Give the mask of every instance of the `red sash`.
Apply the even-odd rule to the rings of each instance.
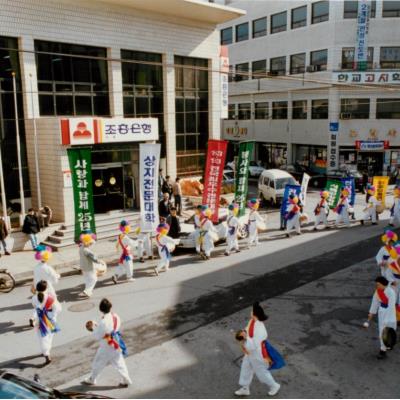
[[[130,257],[131,254],[127,246],[124,246],[124,245],[122,241],[122,235],[119,235],[118,240],[118,242],[122,249],[122,254],[119,260],[120,263],[124,263],[122,262],[126,260],[126,259]]]
[[[114,336],[110,334],[106,334],[103,338],[107,340],[108,345],[112,346],[115,350],[118,350],[120,347],[119,343],[115,340]],[[112,313],[113,323],[113,332],[116,332],[117,330],[117,325],[118,321],[116,316],[113,314]]]
[[[53,305],[55,301],[55,298],[53,297],[54,296],[48,295],[48,297],[44,306],[44,309],[49,310],[51,310]]]
[[[389,264],[389,268],[391,269],[396,278],[400,279],[400,267],[396,260],[394,261]]]
[[[381,303],[381,305],[383,305],[387,307],[389,302],[388,298],[384,292],[384,289],[377,289],[376,292],[378,298]]]
[[[254,319],[251,319],[248,326],[248,334],[250,338],[253,338],[254,335],[255,321]]]
[[[200,223],[200,228],[203,228],[203,225],[207,222],[208,218],[206,216]]]

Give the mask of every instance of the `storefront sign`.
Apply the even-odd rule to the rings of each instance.
[[[221,114],[220,118],[224,119],[228,118],[228,85],[229,87],[228,80],[229,69],[228,46],[221,46],[220,57],[220,73],[221,95]]]
[[[104,143],[137,142],[150,141],[158,140],[158,118],[71,118],[61,120],[61,136],[63,145],[82,145]]]
[[[67,149],[69,162],[72,175],[74,201],[75,221],[75,226],[74,239],[78,243],[81,233],[87,231],[96,232],[94,214],[92,186],[91,161],[91,150],[87,148],[82,148],[78,149]]]
[[[139,146],[139,167],[140,196],[141,232],[154,232],[159,222],[158,203],[158,176],[161,144],[147,144],[141,143]]]
[[[349,204],[352,206],[354,206],[355,202],[355,195],[356,197],[355,188],[355,180],[353,177],[349,178],[343,178],[341,179],[342,187],[345,187],[349,192]]]
[[[289,201],[290,194],[299,197],[301,193],[301,186],[297,185],[286,185],[285,187],[284,194],[280,210],[281,217],[285,217],[288,211]]]
[[[327,179],[326,189],[329,193],[329,197],[327,201],[328,204],[330,209],[331,209],[335,208],[339,200],[340,196],[340,190],[342,186],[342,182],[337,180],[333,180]]]
[[[368,50],[368,32],[369,26],[370,4],[370,0],[359,0],[358,3],[357,31],[357,40],[354,58],[355,65],[356,69],[361,71],[365,71],[367,66]]]
[[[203,204],[208,205],[212,211],[212,222],[218,222],[218,213],[220,198],[220,191],[222,184],[222,180],[228,142],[223,140],[208,140],[208,146],[205,176],[204,191],[202,200]]]
[[[307,190],[310,178],[310,175],[306,174],[308,173],[303,173],[302,183],[301,184],[301,188],[300,199],[303,205],[306,205],[306,198]]]
[[[339,154],[338,143],[338,134],[339,124],[336,122],[330,122],[329,125],[329,129],[330,129],[329,133],[328,148],[328,170],[334,170],[338,169],[338,158]]]
[[[248,132],[248,128],[246,127],[242,127],[236,126],[234,127],[226,127],[225,129],[225,133],[227,136],[231,136],[235,138],[243,138],[247,137]]]
[[[246,203],[248,191],[248,177],[249,171],[250,159],[253,153],[254,142],[242,142],[239,146],[239,156],[237,165],[236,169],[235,194],[235,201],[239,206],[239,217],[245,214]]]
[[[400,84],[400,71],[371,72],[333,72],[333,76],[332,78],[334,83],[340,83],[363,84]]]
[[[382,151],[389,148],[389,141],[355,141],[355,146],[357,150],[362,151]]]
[[[386,194],[389,182],[389,177],[387,176],[375,176],[374,175],[372,184],[375,186],[376,190],[376,198],[385,208],[385,202]]]

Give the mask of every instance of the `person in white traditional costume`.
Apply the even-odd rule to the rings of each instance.
[[[171,253],[175,248],[175,241],[171,237],[167,236],[169,229],[169,225],[166,223],[162,223],[158,225],[157,230],[155,241],[158,251],[160,259],[157,266],[156,271],[157,274],[164,269],[166,273],[169,269],[171,258],[172,258]]]
[[[325,229],[326,228],[328,227],[328,223],[327,216],[329,209],[329,205],[327,201],[329,197],[329,191],[324,190],[320,192],[320,199],[317,205],[314,210],[315,217],[315,221],[314,230],[317,230],[318,225],[322,223]]]
[[[290,237],[291,232],[294,230],[297,234],[301,234],[300,219],[301,208],[300,207],[298,203],[299,203],[299,198],[295,195],[291,195],[293,196],[289,196],[288,203],[289,201],[289,206],[285,217],[287,221],[286,228],[286,237]]]
[[[229,215],[227,221],[227,235],[226,239],[227,245],[224,255],[228,256],[233,249],[237,252],[240,252],[238,241],[239,220],[237,216],[239,212],[239,205],[235,203],[228,206],[229,211]]]
[[[265,230],[266,228],[264,219],[261,216],[258,211],[259,207],[259,200],[255,198],[251,198],[247,204],[250,210],[248,217],[248,247],[255,246],[259,245],[258,234],[259,229]]]
[[[51,351],[54,334],[59,331],[57,323],[57,317],[61,310],[61,306],[57,300],[56,296],[54,294],[47,291],[47,282],[42,280],[37,283],[36,288],[36,293],[32,299],[32,303],[35,315],[34,321],[34,325],[39,341],[41,351],[45,359],[45,364],[49,364],[51,361],[50,353]]]
[[[393,226],[399,226],[400,224],[400,187],[396,186],[393,191],[394,198],[394,202],[391,208],[390,219],[389,225]]]
[[[96,385],[98,377],[105,367],[110,365],[116,369],[121,378],[119,386],[126,387],[132,383],[124,358],[128,355],[126,346],[121,334],[121,318],[115,313],[111,312],[112,305],[110,301],[106,299],[102,299],[99,306],[100,312],[102,312],[103,316],[100,322],[88,321],[86,324],[86,328],[93,333],[93,336],[100,344],[92,364],[92,370],[90,376],[82,382],[89,385]]]
[[[200,235],[201,217],[202,206],[200,205],[195,209],[194,220],[194,238],[196,247],[196,251],[199,255],[201,252],[201,244],[199,240]]]
[[[47,282],[47,292],[52,294],[56,297],[56,292],[54,287],[59,283],[60,276],[48,263],[52,256],[52,251],[50,247],[42,245],[36,247],[35,259],[40,262],[34,267],[34,277],[33,288],[35,288],[38,282],[43,280]]]
[[[218,235],[216,230],[211,220],[212,215],[212,211],[207,205],[203,205],[202,208],[200,222],[200,230],[198,238],[198,244],[200,248],[200,256],[206,260],[210,259],[211,253],[214,248],[214,242],[218,240]]]
[[[349,202],[348,200],[349,192],[347,188],[342,188],[340,198],[335,208],[334,207],[334,212],[337,213],[335,224],[336,228],[340,223],[344,223],[347,227],[350,227],[349,212]]]
[[[142,232],[142,231],[139,225],[135,230],[135,232],[137,235],[137,251],[138,257],[140,262],[144,263],[144,256],[146,255],[147,258],[149,258],[153,255],[152,250],[151,241],[149,232]]]
[[[377,199],[375,195],[376,191],[375,187],[371,185],[370,184],[367,188],[367,193],[368,199],[366,208],[364,210],[364,214],[363,219],[360,220],[361,224],[364,224],[366,221],[371,220],[372,224],[375,225],[377,224],[377,207],[380,203]]]
[[[382,276],[386,276],[386,272],[389,262],[390,264],[391,251],[395,242],[397,242],[398,238],[397,234],[394,232],[389,230],[385,230],[387,231],[382,235],[381,239],[384,245],[380,248],[375,258],[377,263],[377,265],[380,269]]]

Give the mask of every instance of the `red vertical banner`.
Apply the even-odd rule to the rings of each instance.
[[[213,213],[212,219],[213,223],[218,221],[218,213],[220,194],[222,183],[223,173],[225,162],[227,146],[228,142],[223,140],[209,140],[208,143],[207,159],[206,164],[204,188],[203,194],[202,203],[209,206]]]

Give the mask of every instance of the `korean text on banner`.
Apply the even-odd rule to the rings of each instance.
[[[349,177],[347,178],[343,178],[341,179],[342,187],[345,187],[349,192],[349,198],[348,196],[350,206],[354,207],[356,194],[355,191],[355,180],[353,177]]]
[[[228,89],[229,85],[228,80],[229,69],[228,46],[221,46],[220,55],[220,72],[221,94],[221,113],[220,118],[223,119],[228,118]]]
[[[241,142],[239,148],[239,154],[238,161],[235,167],[236,169],[235,192],[235,201],[239,206],[239,216],[245,215],[245,210],[248,191],[248,179],[250,159],[253,152],[254,142]]]
[[[78,149],[67,149],[72,181],[74,200],[75,222],[74,239],[78,243],[81,233],[87,231],[96,232],[94,215],[91,166],[91,150],[87,148],[82,148]]]
[[[151,144],[141,143],[139,148],[140,150],[139,160],[140,176],[140,203],[141,225],[141,232],[154,232],[159,222],[158,203],[158,177],[160,153],[161,144]]]
[[[285,217],[288,211],[289,201],[290,194],[291,195],[300,196],[301,190],[301,186],[299,185],[288,185],[288,183],[285,187],[284,194],[281,206],[280,212],[282,217]]]
[[[303,176],[301,186],[300,200],[305,207],[306,203],[306,197],[308,186],[310,179],[310,175],[306,174],[308,173],[303,173]]]
[[[339,200],[340,196],[340,192],[342,185],[341,181],[337,180],[332,180],[328,179],[325,190],[329,191],[329,197],[327,201],[330,209],[331,209],[335,208]]]
[[[388,188],[389,178],[388,176],[374,176],[373,179],[373,185],[376,189],[376,198],[385,208],[385,201],[387,189]]]
[[[218,222],[218,212],[220,200],[220,191],[222,184],[222,180],[228,142],[221,140],[209,140],[208,143],[207,157],[205,175],[203,196],[202,200],[203,204],[208,205],[212,211],[212,222]]]

